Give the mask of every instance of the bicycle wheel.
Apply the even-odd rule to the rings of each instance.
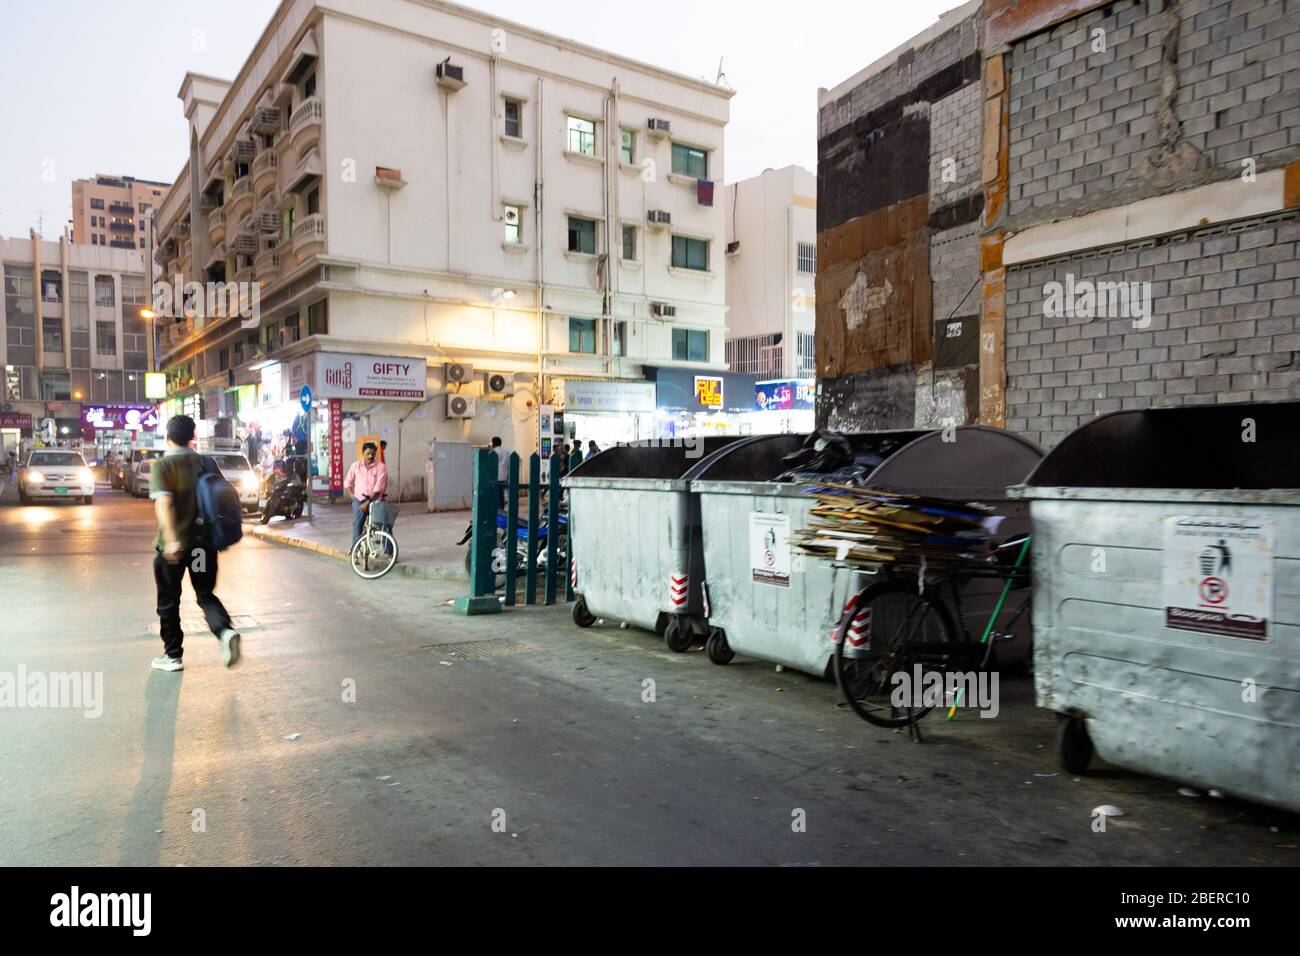
[[[836,632],[834,666],[836,680],[849,706],[868,723],[887,728],[902,727],[925,716],[933,706],[914,706],[926,685],[925,674],[934,671],[943,672],[957,634],[948,610],[932,588],[918,594],[915,580],[897,578],[872,584],[858,594],[847,607]],[[907,679],[898,683],[905,705],[900,708],[892,698],[896,688],[895,673],[905,673]]]
[[[350,555],[352,568],[357,575],[368,580],[380,578],[389,572],[398,560],[398,547],[395,538],[387,531],[373,531],[368,535],[364,536],[354,545]]]

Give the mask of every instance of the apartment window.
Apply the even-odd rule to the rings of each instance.
[[[106,238],[104,234],[99,234],[98,239],[99,237],[99,244],[102,245],[108,244],[106,242]]]
[[[611,355],[615,357],[627,356],[627,321],[613,321],[611,331]]]
[[[310,304],[307,308],[307,335],[321,335],[328,334],[328,319],[327,306],[328,300],[322,300]]]
[[[816,248],[815,243],[797,242],[797,271],[802,274],[816,274]]]
[[[116,330],[114,322],[96,321],[96,354],[112,356],[116,354]]]
[[[123,276],[121,280],[121,296],[125,314],[127,306],[144,306],[147,302],[143,277],[135,276]],[[132,316],[136,313],[136,309],[130,309]]]
[[[709,357],[708,336],[707,330],[701,330],[674,328],[672,332],[672,359],[677,361],[707,362]]]
[[[105,208],[104,200],[93,198],[90,201],[90,208],[102,210]]]
[[[226,371],[230,366],[230,348],[222,348],[219,353],[219,371]]]
[[[116,303],[114,285],[112,277],[98,274],[95,278],[95,305],[100,306],[113,307]]]
[[[314,215],[319,213],[319,187],[315,187],[307,192],[305,199],[306,205],[306,216]]]
[[[637,230],[635,226],[627,225],[623,225],[622,230],[622,259],[628,261],[636,261],[637,257]]]
[[[593,121],[572,116],[567,116],[568,140],[568,151],[590,156],[596,156],[595,124]]]
[[[672,267],[704,271],[708,271],[708,263],[709,241],[682,236],[672,236]]]
[[[70,378],[67,372],[56,373],[44,372],[39,374],[39,387],[41,400],[48,401],[66,401],[71,399],[71,387]]]
[[[596,320],[570,317],[569,322],[569,352],[576,353],[596,354]]]
[[[152,208],[149,203],[140,202],[138,205],[138,212],[141,214],[145,214]]]
[[[310,98],[316,94],[316,75],[314,71],[304,79],[303,86],[303,99]]]
[[[696,148],[674,143],[672,147],[672,173],[702,179],[708,179],[708,157],[706,152]]]
[[[91,245],[98,245],[98,234],[91,234]]]
[[[139,245],[142,250],[145,246],[146,240],[142,237],[139,240]]]
[[[42,323],[43,329],[43,347],[47,355],[62,355],[64,350],[63,323],[61,318],[44,318]]]
[[[506,204],[503,208],[503,216],[505,227],[505,242],[509,244],[518,244],[522,242],[522,217],[520,207]]]
[[[263,345],[264,351],[268,354],[277,350],[280,345],[280,323],[276,322],[268,325],[263,329]]]
[[[594,255],[596,251],[596,225],[595,221],[571,216],[568,220],[568,251]]]
[[[62,301],[61,288],[61,273],[56,270],[43,270],[41,284],[41,297],[43,302],[58,303]]]
[[[635,158],[635,134],[633,130],[626,128],[621,128],[621,147],[620,158],[622,163],[629,165],[634,164]]]
[[[522,104],[519,100],[507,98],[504,102],[505,117],[504,126],[505,135],[517,138],[522,137]]]
[[[796,332],[796,343],[797,371],[800,376],[809,376],[815,374],[815,333]]]

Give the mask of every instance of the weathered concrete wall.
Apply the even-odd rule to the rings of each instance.
[[[960,305],[961,315],[979,317],[980,295],[970,287],[978,278],[979,219],[983,201],[980,174],[980,10],[972,3],[870,67],[823,102],[819,114],[817,332],[818,377],[823,387],[817,420],[848,430],[911,426],[950,419],[959,408],[959,422],[967,421],[968,388],[973,396],[978,377],[956,366],[972,354],[960,343],[939,354],[942,383],[932,383],[937,319],[945,319]],[[942,400],[917,401],[921,379],[927,383]],[[935,296],[941,297],[948,311],[935,308]]]
[[[1255,400],[1266,401],[1300,398],[1300,213],[1292,211],[1260,219],[1210,227],[1193,233],[1155,239],[1006,269],[1008,427],[1048,449],[1074,428],[1096,415],[1123,409]],[[1122,317],[1084,319],[1045,315],[1045,284],[1065,281],[1069,274],[1077,281],[1151,282],[1153,312],[1147,325]]]

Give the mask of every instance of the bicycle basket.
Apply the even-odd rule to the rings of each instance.
[[[385,501],[376,501],[371,506],[372,510],[371,521],[376,524],[390,529],[395,523],[398,515],[397,507]]]

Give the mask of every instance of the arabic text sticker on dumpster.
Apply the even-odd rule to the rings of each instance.
[[[1164,581],[1165,627],[1244,639],[1267,640],[1272,608],[1272,566],[1274,533],[1270,522],[1244,518],[1205,516],[1167,517],[1164,529]]]
[[[789,588],[790,581],[791,559],[789,543],[790,521],[788,514],[750,512],[750,550],[752,578],[756,582]]]

